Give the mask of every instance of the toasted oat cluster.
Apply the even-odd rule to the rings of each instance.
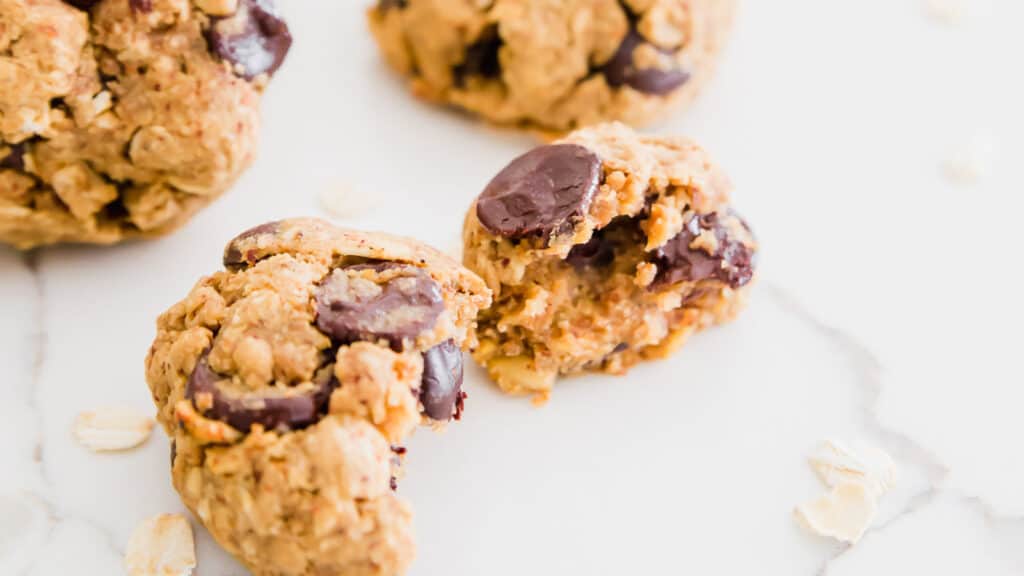
[[[462,348],[469,345],[475,316],[490,303],[490,293],[481,279],[441,253],[409,239],[333,228],[323,221],[302,219],[268,223],[245,232],[230,242],[224,253],[224,270],[201,280],[187,297],[159,317],[157,336],[146,361],[147,377],[162,425],[172,438],[172,477],[180,496],[222,545],[260,576],[394,575],[403,573],[414,555],[410,509],[395,493],[405,438],[421,423],[442,424],[460,416],[462,408]]]
[[[230,187],[255,156],[261,95],[268,79],[283,62],[293,39],[271,0],[0,0],[0,242],[23,248],[62,242],[108,244],[132,237],[151,237],[172,231]]]
[[[453,105],[497,123],[526,125],[549,131],[562,132],[598,122],[616,120],[632,124],[644,124],[690,102],[708,80],[731,26],[735,0],[464,0],[380,0],[369,12],[370,26],[388,63],[409,80],[416,95]]]
[[[547,395],[559,375],[598,370],[619,374],[640,360],[667,356],[697,330],[732,318],[741,307],[754,274],[757,244],[748,226],[729,206],[730,182],[703,150],[687,140],[639,135],[621,124],[608,124],[576,132],[561,141],[535,149],[514,160],[489,183],[467,214],[464,232],[464,264],[483,278],[494,292],[494,304],[478,317],[476,358],[505,392]]]

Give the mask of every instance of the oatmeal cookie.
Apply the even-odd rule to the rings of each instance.
[[[611,119],[639,126],[691,101],[708,79],[731,25],[735,0],[381,0],[369,10],[369,24],[389,65],[410,79],[414,93],[427,99],[451,104],[498,123],[526,125],[558,133]]]
[[[464,228],[464,264],[482,276],[494,293],[494,305],[478,317],[476,358],[505,392],[547,395],[559,375],[591,370],[620,373],[641,360],[667,356],[695,331],[732,318],[741,307],[754,274],[756,242],[748,226],[729,206],[730,183],[703,150],[687,140],[643,136],[618,123],[579,130],[558,143],[537,148],[514,160],[492,180],[470,208]]]
[[[126,238],[156,236],[173,230],[226,190],[252,161],[256,149],[261,94],[269,78],[283,62],[292,41],[287,27],[269,0],[0,0],[0,241],[23,248],[62,242],[109,244]]]
[[[421,423],[440,425],[460,416],[463,402],[461,348],[470,345],[471,328],[479,309],[488,306],[491,295],[481,279],[444,255],[412,240],[380,234],[337,229],[320,220],[302,219],[268,223],[233,238],[224,253],[225,269],[201,280],[186,298],[159,317],[157,337],[146,359],[146,376],[163,426],[171,438],[172,481],[184,501],[220,543],[259,576],[396,575],[404,573],[414,553],[409,506],[395,494],[405,438]]]

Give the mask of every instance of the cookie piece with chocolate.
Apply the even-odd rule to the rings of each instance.
[[[462,348],[470,346],[477,312],[490,303],[490,292],[481,279],[441,253],[410,239],[339,229],[317,219],[296,219],[264,224],[237,235],[224,250],[224,270],[200,280],[187,297],[158,318],[157,335],[146,360],[146,375],[162,424],[172,440],[172,480],[182,499],[221,544],[259,576],[342,574],[393,575],[405,573],[414,552],[409,506],[395,494],[405,440],[420,423],[439,427],[463,414]]]
[[[525,125],[547,131],[562,132],[601,122],[616,120],[635,125],[645,124],[689,103],[708,81],[730,28],[736,0],[497,0],[473,3],[462,0],[381,0],[369,10],[369,24],[388,63],[409,80],[415,94],[435,101],[454,105],[496,123]]]
[[[254,159],[258,139],[260,101],[269,79],[284,62],[293,38],[272,0],[0,0],[0,242],[23,248],[63,242],[109,244],[129,238],[158,236],[172,231],[227,190]]]
[[[685,139],[643,136],[615,122],[578,131],[563,140],[536,148],[511,163],[486,186],[467,214],[464,232],[464,264],[483,278],[495,294],[494,305],[479,315],[477,333],[479,344],[473,354],[505,392],[547,395],[559,376],[591,370],[620,373],[642,360],[667,356],[697,330],[731,319],[740,310],[755,274],[757,243],[750,229],[729,205],[730,182],[702,149]]]

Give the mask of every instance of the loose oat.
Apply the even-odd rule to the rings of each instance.
[[[120,408],[104,408],[93,411],[79,413],[74,425],[73,432],[79,443],[93,451],[100,452],[120,451],[134,448],[144,443],[149,437],[154,424],[153,419],[132,409]]]
[[[870,488],[878,495],[885,493],[893,486],[896,480],[896,467],[891,457],[879,449],[869,446],[859,445],[856,450],[851,450],[837,440],[827,440],[807,459],[821,480],[827,485],[834,488],[843,483],[861,483]]]
[[[961,24],[965,20],[967,13],[967,2],[964,0],[927,0],[925,6],[927,13],[934,19],[948,25],[953,26]]]
[[[372,210],[376,204],[374,197],[366,192],[361,192],[347,185],[341,184],[336,184],[323,189],[319,197],[320,204],[330,217],[343,220],[357,218],[366,214]]]
[[[162,514],[143,521],[134,531],[128,543],[125,556],[125,567],[130,576],[190,576],[196,565],[195,547],[191,526],[184,516],[177,514]]]
[[[838,485],[828,494],[816,500],[798,506],[795,511],[796,520],[813,533],[852,544],[858,542],[872,522],[877,511],[877,497],[870,487],[860,482],[845,482]]]
[[[852,544],[858,542],[875,518],[880,497],[895,485],[897,473],[895,465],[891,457],[880,449],[858,443],[853,450],[836,440],[825,440],[808,459],[811,466],[823,483],[832,488],[831,492],[815,500],[799,505],[794,512],[797,521],[807,529],[816,534]]]

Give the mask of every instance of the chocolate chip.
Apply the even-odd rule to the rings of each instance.
[[[96,4],[101,0],[64,0],[64,2],[82,10],[88,11]]]
[[[474,76],[486,78],[500,78],[501,68],[499,53],[503,42],[499,34],[497,26],[492,25],[485,29],[477,40],[467,48],[465,57],[462,63],[454,68],[454,76],[457,84],[461,86],[467,77]]]
[[[626,85],[640,92],[656,95],[665,95],[670,93],[687,82],[691,76],[688,72],[678,68],[669,69],[649,68],[638,69],[634,62],[634,51],[642,45],[650,45],[663,54],[672,55],[672,51],[661,49],[648,42],[637,32],[631,29],[622,42],[616,53],[603,67],[604,74],[609,85],[613,87],[619,87]]]
[[[682,232],[655,251],[653,260],[658,267],[658,272],[653,285],[657,286],[684,281],[698,281],[713,278],[726,283],[733,288],[737,288],[748,283],[752,279],[754,266],[752,249],[735,237],[716,212],[692,218],[687,221]],[[689,245],[704,231],[709,231],[714,235],[717,246],[712,255],[702,248],[691,249]]]
[[[615,251],[614,252],[615,245],[604,237],[598,230],[587,243],[574,246],[566,258],[566,262],[578,269],[590,267],[606,267],[614,261]]]
[[[391,9],[403,9],[407,7],[407,0],[379,0],[377,7],[379,11],[387,11]]]
[[[404,350],[407,341],[411,341],[424,332],[431,329],[444,309],[444,303],[439,286],[427,273],[416,267],[394,263],[378,263],[336,269],[321,283],[315,294],[318,328],[339,344],[361,341],[385,340],[396,351]],[[359,275],[361,270],[372,270],[381,274],[397,268],[397,274],[382,285]]]
[[[593,152],[576,144],[559,144],[539,147],[515,159],[490,182],[478,199],[476,211],[481,224],[492,233],[510,238],[520,238],[530,235],[548,235],[567,231],[588,209],[601,181],[601,161]]]
[[[185,397],[195,402],[199,395],[209,395],[210,406],[199,408],[206,417],[225,422],[241,432],[249,432],[254,424],[260,424],[267,430],[296,430],[305,428],[317,422],[325,412],[331,394],[338,384],[333,375],[333,366],[326,366],[317,372],[311,389],[297,392],[292,388],[276,388],[264,391],[236,393],[226,391],[221,384],[227,379],[216,373],[208,364],[208,351],[200,357],[186,385]]]
[[[177,453],[176,448],[176,441],[172,438],[170,448],[170,464],[172,468],[173,468]]]
[[[129,0],[130,7],[134,12],[147,13],[152,12],[152,0]]]
[[[24,170],[24,146],[21,144],[7,146],[9,150],[4,157],[0,158],[0,169]]]
[[[239,74],[244,78],[250,80],[264,73],[271,75],[281,66],[292,44],[292,38],[287,25],[276,9],[272,0],[240,0],[235,14],[224,18],[211,18],[211,24],[206,36],[209,47],[219,57],[241,68]]]
[[[459,416],[462,410],[463,359],[461,350],[453,341],[449,340],[432,348],[423,354],[424,369],[420,391],[420,398],[425,414],[433,420],[446,421]]]
[[[250,266],[256,263],[256,253],[253,249],[248,250],[243,254],[239,245],[244,241],[258,236],[276,233],[280,226],[281,221],[274,221],[259,225],[243,232],[231,240],[226,247],[223,256],[223,263],[225,267],[232,268],[243,266]]]

